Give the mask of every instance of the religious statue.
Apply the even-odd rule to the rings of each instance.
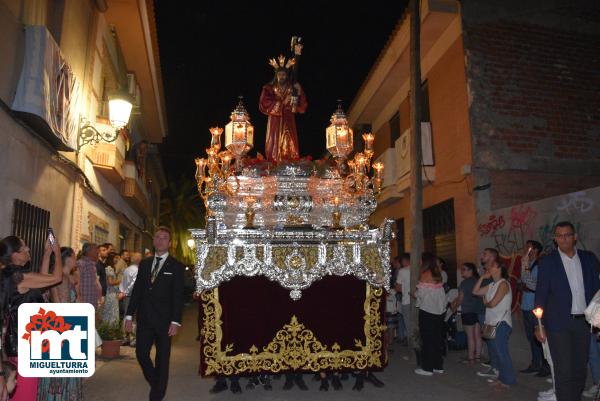
[[[297,61],[301,53],[302,46],[294,36],[292,43],[293,56],[286,59],[283,55],[269,60],[269,64],[275,69],[275,75],[272,81],[264,85],[260,96],[259,107],[260,111],[268,116],[265,151],[267,160],[278,161],[299,158],[298,138],[294,113],[304,113],[308,105],[305,94],[297,80]]]

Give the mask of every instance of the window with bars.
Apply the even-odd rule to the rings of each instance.
[[[50,220],[50,212],[18,199],[14,199],[12,234],[18,236],[23,239],[30,249],[31,259],[30,265],[33,271],[38,271],[42,258]]]

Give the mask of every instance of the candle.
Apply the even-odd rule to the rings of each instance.
[[[543,309],[539,307],[537,307],[532,311],[538,320],[539,326],[542,327],[542,321],[541,321],[543,314]]]
[[[195,161],[197,167],[196,174],[196,179],[199,180],[205,177],[205,173],[206,159],[200,158],[196,158]]]
[[[224,151],[226,152],[221,152],[220,157],[222,164],[222,169],[225,171],[229,170],[230,163],[232,159],[232,156],[230,152],[228,151]]]
[[[223,129],[218,127],[212,127],[208,130],[211,132],[211,146],[213,149],[214,147],[216,151],[219,151],[221,147],[221,138],[220,138],[223,131]]]
[[[362,135],[365,144],[365,148],[364,146],[365,152],[373,153],[373,148],[374,136],[372,133],[366,133]]]
[[[335,207],[337,208],[339,205],[339,197],[335,196],[337,197],[334,197],[333,202]]]
[[[381,179],[383,170],[384,168],[384,164],[381,162],[379,161],[375,163],[372,166],[375,171],[375,174],[377,179]]]

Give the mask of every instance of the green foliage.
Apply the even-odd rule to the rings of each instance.
[[[107,340],[105,341],[114,340],[119,340],[123,338],[123,333],[121,325],[119,321],[113,322],[113,323],[101,321],[97,326],[97,330],[102,340]]]
[[[170,180],[167,188],[163,193],[161,198],[160,219],[160,224],[170,228],[172,236],[172,252],[176,258],[186,264],[194,264],[195,260],[194,255],[194,250],[189,247],[187,242],[191,237],[188,230],[191,228],[201,228],[205,226],[204,209],[204,205],[197,191],[196,183],[187,177],[183,176],[176,180]]]

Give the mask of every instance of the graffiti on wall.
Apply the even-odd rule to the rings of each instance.
[[[513,289],[513,308],[519,308],[520,291],[516,291],[517,284],[520,278],[521,266],[521,256],[524,252],[527,240],[535,240],[541,243],[546,254],[555,249],[554,236],[554,226],[561,221],[570,221],[574,226],[577,233],[577,248],[590,250],[600,257],[600,230],[595,229],[600,223],[600,208],[596,206],[600,200],[600,187],[587,190],[576,192],[480,214],[478,218],[479,249],[490,248],[496,248],[500,253],[504,262],[508,267],[511,285]]]
[[[554,249],[553,233],[554,227],[559,221],[569,221],[574,224],[578,237],[577,246],[582,249],[589,249],[598,255],[600,250],[600,233],[593,227],[600,223],[600,209],[596,205],[600,199],[600,187],[536,201],[485,213],[478,216],[478,222],[479,246],[480,250],[487,247],[496,248],[503,256],[508,257],[522,253],[529,239],[537,240],[543,245],[545,253]]]

